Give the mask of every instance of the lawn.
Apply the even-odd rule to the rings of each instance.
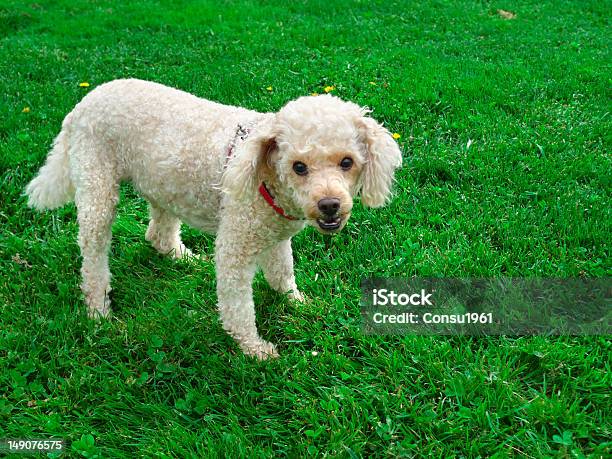
[[[360,281],[367,276],[479,276],[602,277],[610,274],[611,192],[610,50],[609,1],[201,1],[4,1],[0,6],[0,330],[0,438],[65,438],[70,457],[269,457],[273,456],[404,457],[609,457],[612,448],[610,342],[608,337],[466,337],[364,336],[360,326]],[[53,212],[37,213],[27,208],[22,189],[40,167],[63,118],[86,93],[106,81],[125,76],[153,80],[211,99],[264,111],[276,111],[289,100],[333,86],[332,94],[373,108],[373,116],[398,135],[404,158],[391,205],[381,209],[357,208],[345,231],[330,239],[309,228],[294,238],[297,284],[309,299],[300,306],[271,291],[260,275],[254,285],[260,332],[279,347],[281,358],[263,363],[243,356],[217,320],[212,237],[184,227],[185,244],[204,255],[203,261],[178,262],[159,256],[145,240],[147,205],[126,185],[115,225],[111,260],[114,318],[97,326],[86,320],[78,285],[80,264],[74,204]],[[498,13],[499,8],[516,14],[509,20]]]

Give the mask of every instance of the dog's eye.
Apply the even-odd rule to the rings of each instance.
[[[353,161],[351,158],[347,157],[346,157],[340,162],[340,166],[343,170],[347,171],[347,170],[351,169],[352,165],[353,165]]]
[[[308,169],[306,165],[302,162],[297,161],[293,163],[293,168],[294,172],[298,175],[303,176],[308,174]]]

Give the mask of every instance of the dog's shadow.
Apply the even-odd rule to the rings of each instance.
[[[203,340],[201,346],[218,348],[221,343],[231,347],[231,339],[221,327],[217,307],[214,255],[206,245],[206,241],[185,241],[200,257],[177,260],[159,253],[144,241],[138,244],[123,244],[114,247],[110,256],[110,265],[113,276],[111,296],[111,305],[114,317],[135,317],[139,315],[150,316],[153,321],[170,319],[197,328],[197,336],[193,336],[193,340]],[[291,313],[296,306],[286,296],[275,291],[269,287],[262,273],[258,271],[253,282],[253,290],[258,330],[263,338],[275,342],[282,342],[284,338],[282,323],[282,317]]]

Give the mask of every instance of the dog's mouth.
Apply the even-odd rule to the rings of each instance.
[[[350,212],[344,213],[334,216],[320,216],[313,219],[316,223],[312,222],[313,226],[320,232],[324,234],[333,234],[338,232],[342,230],[348,220],[350,216]]]
[[[325,231],[334,231],[340,228],[343,219],[339,216],[337,217],[328,218],[322,219],[320,218],[316,220],[317,224],[318,224],[319,228]]]

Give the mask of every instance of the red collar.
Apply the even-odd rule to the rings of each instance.
[[[262,182],[259,188],[259,192],[267,203],[273,208],[276,213],[289,220],[298,220],[297,218],[287,214],[281,207],[276,204],[273,197],[268,190],[264,182]]]

